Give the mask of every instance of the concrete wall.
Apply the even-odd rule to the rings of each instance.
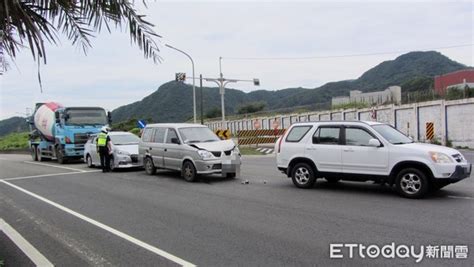
[[[388,123],[394,126],[401,131],[419,141],[426,141],[426,123],[431,121],[434,125],[435,138],[445,145],[447,139],[452,142],[454,146],[467,146],[474,149],[474,98],[448,101],[441,100],[401,105],[394,105],[380,106],[375,109],[377,121]],[[259,118],[263,129],[273,128],[272,123],[276,118],[280,124],[280,129],[285,129],[295,122],[316,121],[341,120],[353,120],[372,121],[372,109],[364,109],[356,110],[352,109],[350,110],[340,110],[313,112],[298,114],[294,114]],[[237,126],[232,126],[234,122],[229,122],[228,125],[235,135],[237,130],[246,129],[253,129],[253,123],[254,119],[243,120],[235,121]],[[213,130],[220,129],[221,122],[216,121],[205,123]]]

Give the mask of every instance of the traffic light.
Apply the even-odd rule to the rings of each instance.
[[[255,86],[259,86],[260,84],[260,80],[256,78],[255,79],[254,77],[253,82]]]
[[[186,79],[186,73],[176,73],[175,75],[175,79],[177,82],[181,81],[185,81]]]

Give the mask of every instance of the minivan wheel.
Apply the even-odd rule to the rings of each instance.
[[[292,180],[295,186],[299,188],[311,188],[314,184],[316,180],[315,174],[313,168],[309,165],[306,163],[297,163],[292,170]]]
[[[182,170],[182,175],[185,180],[189,182],[193,182],[196,180],[197,176],[196,170],[192,162],[188,161],[186,161],[183,163]]]
[[[156,173],[156,169],[151,158],[150,157],[146,157],[144,160],[144,164],[146,173],[149,175],[154,175]]]
[[[421,198],[428,192],[429,186],[428,179],[425,174],[421,171],[415,168],[408,168],[400,171],[397,176],[396,183],[396,188],[398,193],[402,196],[408,198]]]

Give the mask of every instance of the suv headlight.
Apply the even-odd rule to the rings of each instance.
[[[443,153],[435,152],[429,152],[430,158],[431,158],[433,162],[438,163],[453,163],[454,161],[447,155]]]
[[[201,157],[201,158],[205,160],[206,159],[208,159],[213,158],[213,154],[211,152],[204,150],[198,150],[197,152]]]

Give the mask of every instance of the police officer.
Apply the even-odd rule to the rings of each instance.
[[[97,150],[99,153],[102,170],[102,172],[109,172],[110,170],[110,138],[108,135],[108,128],[105,126],[101,128],[101,132],[98,134],[97,143]]]

